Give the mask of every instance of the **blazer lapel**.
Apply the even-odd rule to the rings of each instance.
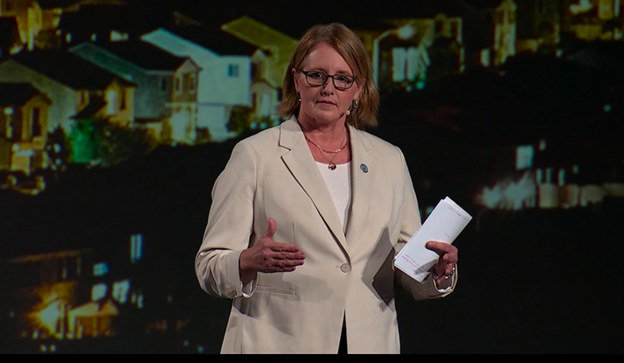
[[[347,227],[346,235],[349,240],[357,237],[357,233],[364,229],[365,226],[362,226],[363,220],[368,211],[371,198],[370,194],[374,192],[374,182],[376,178],[376,168],[378,159],[370,152],[373,148],[372,144],[367,140],[365,135],[356,129],[350,126],[352,159],[351,166],[351,207]]]
[[[330,229],[335,237],[339,242],[348,257],[346,239],[335,206],[325,182],[318,170],[308,146],[305,142],[300,126],[292,118],[280,124],[280,146],[287,148],[290,151],[282,155],[282,159],[290,171],[293,176],[308,195],[326,224]]]

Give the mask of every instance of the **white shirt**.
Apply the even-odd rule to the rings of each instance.
[[[347,222],[351,196],[350,169],[351,162],[343,164],[336,164],[336,169],[330,170],[327,163],[317,162],[317,165],[321,174],[324,179],[332,197],[337,212],[344,231],[346,231],[346,223]]]

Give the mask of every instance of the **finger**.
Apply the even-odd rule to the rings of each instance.
[[[444,242],[434,241],[428,241],[426,244],[426,248],[435,252],[440,253],[438,254],[446,253],[450,252],[450,244]]]
[[[275,243],[269,245],[271,250],[271,251],[276,252],[275,256],[279,256],[283,253],[286,254],[291,253],[295,253],[299,251],[299,247],[296,245],[279,242],[273,242]]]
[[[435,280],[435,282],[439,285],[446,279],[445,276],[447,276],[443,273],[438,273],[434,268],[433,272],[433,276]]]
[[[439,275],[436,280],[437,285],[440,285],[444,280],[443,275]]]
[[[293,246],[297,249],[294,251],[284,251],[276,252],[273,256],[274,259],[285,260],[301,260],[305,259],[305,254],[301,252],[298,252],[298,246]]]
[[[453,266],[447,266],[445,270],[445,275],[450,276],[452,276],[453,275],[455,271],[455,267]]]
[[[274,260],[272,264],[270,265],[273,267],[283,268],[288,267],[293,267],[300,266],[304,264],[304,260],[300,259],[302,260]]]
[[[443,262],[447,265],[453,265],[456,263],[457,259],[458,258],[451,253],[445,253],[442,257]]]
[[[441,275],[436,281],[438,285],[441,285],[443,282],[448,280],[448,279],[445,275]]]
[[[442,263],[438,263],[435,267],[435,269],[436,275],[441,276],[445,275],[446,273],[446,264]]]
[[[430,241],[426,243],[426,248],[433,251],[437,253],[441,256],[445,254],[448,254],[455,257],[455,260],[458,252],[458,251],[456,247],[448,243],[444,242],[433,241]]]
[[[276,231],[276,223],[273,218],[269,218],[268,221],[268,227],[263,236],[272,240],[274,235]]]

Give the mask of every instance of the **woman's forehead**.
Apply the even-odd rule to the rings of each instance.
[[[352,69],[343,57],[331,46],[324,44],[319,44],[311,49],[311,50],[305,58],[302,64],[308,68],[313,68],[316,70],[321,70],[330,73],[352,73]]]

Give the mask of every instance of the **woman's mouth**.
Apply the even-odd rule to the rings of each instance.
[[[323,105],[328,105],[335,106],[335,103],[334,103],[330,101],[319,101],[316,103]]]

